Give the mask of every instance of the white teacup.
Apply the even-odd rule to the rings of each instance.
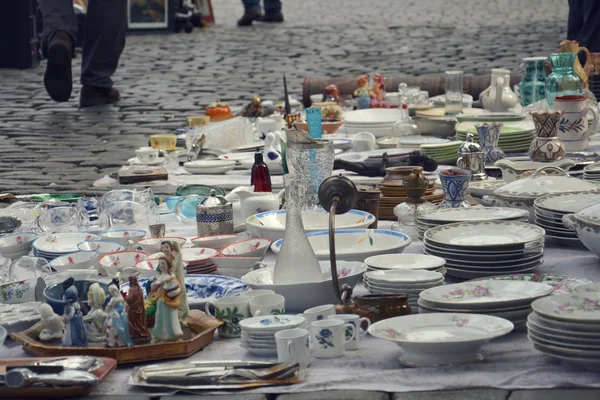
[[[354,337],[351,331],[347,329],[345,331],[345,339],[353,339],[345,343],[345,349],[353,351],[354,350],[359,350],[360,344],[360,338],[365,336],[369,327],[371,323],[369,319],[365,317],[361,317],[355,314],[337,314],[334,316],[329,316],[328,319],[339,319],[351,324],[356,328]],[[363,324],[366,324],[366,328],[363,330],[362,328]]]
[[[307,368],[309,364],[310,353],[309,342],[309,332],[305,329],[297,328],[278,331],[275,335],[275,339],[277,347],[278,361],[282,363],[299,363],[300,368]]]
[[[219,337],[239,337],[241,334],[241,328],[239,323],[242,319],[251,317],[249,309],[249,302],[248,298],[239,296],[223,297],[213,301],[208,301],[205,306],[205,310],[206,314],[214,316],[219,319],[223,320],[226,324],[219,327]],[[214,313],[210,312],[211,306],[214,308]]]
[[[136,157],[143,163],[152,162],[156,160],[158,158],[159,154],[159,150],[151,147],[143,147],[136,150],[135,151]]]
[[[305,317],[307,321],[307,325],[310,327],[311,323],[317,321],[327,319],[328,317],[336,314],[335,310],[335,306],[331,304],[318,306],[305,310],[301,315]]]
[[[559,122],[558,129],[558,137],[563,141],[566,151],[585,151],[589,144],[589,137],[591,133],[595,132],[598,122],[598,113],[595,107],[588,106],[588,101],[586,97],[582,95],[569,95],[556,97],[553,105],[553,109],[559,111],[563,111],[564,113]],[[590,111],[593,116],[592,126],[588,126],[588,118],[587,116]]]
[[[318,358],[336,358],[344,356],[345,352],[345,344],[351,341],[356,336],[356,329],[351,323],[347,323],[340,319],[331,318],[324,320],[316,321],[311,324],[311,330],[314,356]],[[351,332],[350,338],[346,340],[346,329]]]
[[[251,315],[256,316],[285,314],[285,300],[284,296],[277,294],[261,294],[263,295],[256,296],[249,299],[249,307]]]

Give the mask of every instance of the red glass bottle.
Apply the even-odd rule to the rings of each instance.
[[[269,171],[268,167],[264,161],[262,153],[255,153],[255,161],[251,171],[251,183],[254,187],[254,192],[272,192],[271,180]]]

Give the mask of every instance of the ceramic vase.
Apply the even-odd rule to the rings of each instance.
[[[565,157],[565,147],[563,142],[557,135],[559,122],[564,113],[563,111],[533,111],[531,114],[535,124],[537,137],[531,143],[528,154],[532,161],[543,162],[550,162],[560,160]]]
[[[439,172],[439,175],[444,193],[444,200],[440,203],[439,208],[466,208],[471,207],[470,203],[465,200],[465,198],[468,192],[469,182],[471,178],[471,172],[463,169],[450,169]]]
[[[530,57],[522,59],[522,67],[524,75],[519,85],[520,97],[521,104],[523,107],[532,104],[545,98],[545,84],[547,76],[545,70],[545,65],[548,59],[547,57]]]
[[[475,125],[479,138],[481,146],[482,146],[486,164],[492,164],[506,156],[503,151],[498,145],[500,134],[500,130],[503,124],[499,123],[484,123]]]
[[[554,102],[554,98],[558,96],[571,95],[579,95],[583,94],[584,85],[582,80],[575,71],[573,66],[577,55],[576,53],[554,53],[550,55],[554,70],[547,78],[545,86],[546,98],[549,105],[552,109]]]

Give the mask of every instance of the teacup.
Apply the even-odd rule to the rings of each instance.
[[[239,323],[242,319],[251,317],[249,307],[248,298],[239,296],[233,296],[231,297],[225,297],[212,301],[208,301],[205,306],[205,312],[225,322],[225,325],[220,326],[218,330],[220,337],[224,337],[233,338],[241,336],[241,328]],[[211,305],[214,309],[214,313],[210,313]]]
[[[310,326],[313,322],[326,319],[330,316],[332,316],[336,314],[335,310],[335,306],[331,304],[318,306],[305,310],[301,315],[305,317],[307,321],[307,325]]]
[[[468,192],[468,189],[471,176],[471,172],[463,169],[458,169],[457,168],[440,171],[439,176],[444,194],[444,200],[440,203],[439,208],[453,208],[470,207],[470,204],[465,199]]]
[[[331,318],[331,319],[316,321],[311,324],[311,330],[313,345],[313,351],[316,358],[336,358],[344,356],[346,343],[350,342],[356,336],[356,329],[351,323],[347,323],[340,319]],[[346,337],[346,331],[351,332],[349,340]]]
[[[309,334],[308,330],[300,328],[295,328],[278,331],[275,335],[275,339],[277,348],[278,360],[281,363],[298,363],[301,368],[307,368],[309,364],[310,353],[309,342]]]
[[[351,331],[347,329],[345,331],[345,336],[346,340],[351,339],[351,340],[345,343],[345,350],[359,350],[360,344],[360,338],[365,336],[369,327],[371,323],[369,319],[365,317],[361,317],[355,314],[335,314],[337,315],[327,317],[330,319],[339,319],[346,322],[351,324],[355,327],[356,331],[355,335],[353,336]],[[366,325],[365,329],[362,329],[363,324],[367,324]]]
[[[566,151],[585,151],[589,144],[589,137],[592,132],[595,132],[598,122],[598,113],[595,107],[588,106],[588,101],[586,97],[582,95],[568,95],[566,96],[559,96],[554,99],[553,110],[563,111],[564,113],[559,122],[558,127],[558,137],[563,141]],[[588,126],[588,119],[587,115],[591,112],[593,116],[592,126]]]
[[[285,313],[285,300],[284,296],[277,294],[263,294],[249,298],[249,303],[250,315],[255,316],[283,314]]]
[[[159,150],[151,147],[143,147],[136,150],[135,151],[136,156],[142,163],[146,163],[155,161],[159,156]]]
[[[176,149],[177,136],[174,134],[156,134],[150,136],[150,143],[152,148],[159,150],[164,149],[168,151],[172,151]]]

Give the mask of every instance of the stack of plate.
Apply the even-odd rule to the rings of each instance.
[[[497,220],[518,221],[527,222],[529,217],[529,212],[525,210],[515,208],[499,207],[474,207],[470,208],[439,209],[417,216],[417,231],[421,240],[425,232],[429,229],[442,225],[460,222],[480,222]]]
[[[552,295],[558,295],[567,294],[584,289],[590,288],[592,283],[589,279],[565,275],[557,275],[545,273],[533,273],[529,274],[516,274],[502,275],[490,277],[478,278],[470,281],[475,282],[483,280],[502,280],[535,282],[548,284],[554,288]]]
[[[404,294],[408,295],[408,300],[414,312],[418,306],[417,302],[419,298],[419,294],[424,290],[444,284],[444,276],[438,272],[424,270],[400,269],[401,270],[373,271],[369,271],[364,274],[364,285],[371,294]]]
[[[500,129],[500,136],[498,144],[500,148],[506,152],[519,152],[528,151],[530,144],[536,135],[534,126],[532,121],[519,121],[517,122],[507,123]],[[456,129],[457,132],[456,137],[457,140],[462,141],[466,140],[467,134],[470,133],[474,135],[474,141],[479,143],[479,138],[475,126],[476,122],[463,122],[458,125]]]
[[[420,151],[424,154],[428,156],[432,157],[438,161],[439,163],[448,162],[454,163],[458,156],[458,151],[463,142],[459,141],[453,141],[445,143],[429,144],[424,144],[420,146]]]
[[[364,261],[367,266],[367,271],[407,270],[422,270],[440,272],[443,276],[446,272],[445,265],[446,262],[444,258],[429,255],[411,254],[402,253],[404,254],[387,254],[370,257]]]
[[[417,149],[419,149],[421,145],[445,144],[450,143],[450,140],[431,136],[411,135],[396,138],[397,144],[402,147],[411,147]]]
[[[585,180],[596,181],[600,181],[600,164],[591,164],[593,165],[589,165],[584,168],[583,179]]]
[[[591,206],[600,203],[600,193],[588,192],[569,192],[553,194],[538,198],[534,201],[535,219],[536,224],[545,229],[547,237],[555,240],[561,244],[578,246],[582,245],[575,231],[565,226],[562,221],[563,216],[567,214],[572,214]]]
[[[306,318],[298,315],[266,315],[264,316],[252,317],[241,320],[239,324],[242,330],[241,337],[241,347],[245,348],[251,353],[258,356],[277,356],[277,349],[274,335],[280,330],[290,329],[304,326],[306,323]]]
[[[543,229],[534,225],[517,221],[487,221],[485,222],[463,222],[444,225],[429,229],[425,232],[423,241],[425,254],[440,256],[446,260],[447,275],[468,279],[505,274],[510,274],[530,272],[543,263],[544,237],[545,233]]]
[[[527,317],[531,310],[531,303],[540,298],[550,295],[554,290],[552,286],[542,283],[519,281],[486,280],[477,282],[467,282],[445,285],[428,289],[421,292],[418,302],[420,313],[442,312],[484,314],[507,319],[515,325],[515,329],[524,329]]]
[[[589,369],[600,371],[600,293],[577,293],[550,297],[537,300],[532,304],[533,311],[527,319],[528,339],[533,342],[534,347],[543,353],[560,360],[570,367]]]
[[[355,134],[363,132],[370,132],[376,137],[392,136],[392,128],[394,124],[402,118],[402,111],[398,109],[381,109],[375,108],[373,109],[365,109],[346,112],[343,114],[344,126],[345,131],[350,134]]]
[[[77,245],[85,241],[96,240],[100,240],[100,237],[93,234],[82,232],[68,233],[57,233],[51,234],[37,238],[32,244],[33,252],[36,257],[41,257],[48,260],[52,260],[63,255],[80,251],[79,250]]]
[[[192,248],[185,248],[181,249],[182,259],[187,262],[186,273],[191,274],[212,274],[217,272],[217,268],[211,260],[211,258],[217,256],[218,251],[208,248],[201,248],[196,247]]]

